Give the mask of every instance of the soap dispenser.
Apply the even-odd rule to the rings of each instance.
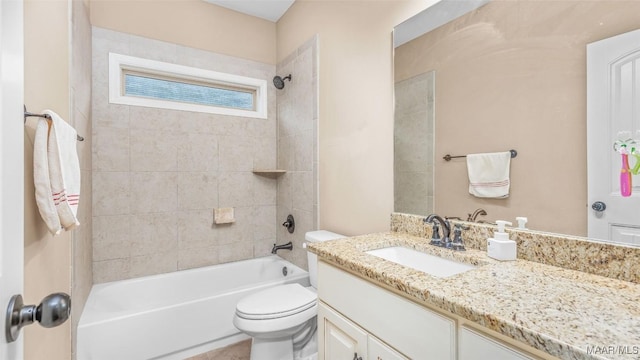
[[[505,231],[505,225],[512,225],[511,222],[501,220],[497,220],[496,223],[498,227],[498,231],[494,232],[494,237],[488,239],[487,246],[487,252],[489,257],[502,261],[511,261],[516,260],[517,251],[516,248],[516,242],[509,239],[509,235]]]
[[[511,222],[501,220],[497,220],[496,223],[498,228],[496,232],[494,232],[494,236],[493,238],[497,240],[509,240],[509,236],[505,231],[505,225],[513,226]]]
[[[525,230],[526,228],[526,223],[528,222],[528,218],[526,217],[516,217],[516,221],[518,222],[518,229]]]

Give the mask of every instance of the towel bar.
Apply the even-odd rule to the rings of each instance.
[[[38,114],[32,113],[27,111],[26,106],[25,104],[24,107],[24,121],[26,124],[27,117],[39,117],[51,120],[51,117],[47,114]],[[84,138],[81,136],[77,134],[77,140],[80,141],[84,141]]]
[[[442,158],[446,161],[449,161],[454,158],[462,158],[467,156],[468,155],[454,156],[449,155],[451,154],[447,154]],[[511,158],[515,158],[517,155],[517,151],[512,149],[510,150],[509,150],[511,154]]]

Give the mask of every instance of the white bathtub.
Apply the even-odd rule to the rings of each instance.
[[[77,355],[78,360],[111,360],[174,359],[179,360],[248,338],[236,329],[232,323],[236,304],[242,297],[262,289],[285,283],[296,282],[309,287],[308,272],[275,255],[266,257],[159,275],[94,285],[90,293],[78,326]],[[283,269],[286,265],[288,275],[284,276]]]

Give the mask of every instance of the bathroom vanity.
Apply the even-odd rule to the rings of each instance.
[[[396,231],[355,237],[309,246],[319,257],[319,314],[318,319],[319,359],[360,359],[364,360],[419,359],[640,359],[640,284],[520,259],[509,262],[500,262],[487,257],[486,252],[475,248],[460,252],[429,246],[429,238]],[[439,278],[397,263],[379,258],[365,252],[393,246],[401,246],[475,266],[475,269],[451,276]],[[636,250],[628,251],[633,257]]]

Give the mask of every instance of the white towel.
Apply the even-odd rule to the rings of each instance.
[[[41,215],[52,233],[59,234],[61,226],[69,230],[79,225],[77,218],[77,212],[80,196],[80,170],[76,147],[77,135],[76,131],[53,111],[45,110],[44,113],[51,116],[52,121],[40,120],[36,132],[36,137],[39,141],[34,143],[34,164],[34,181],[36,185],[36,196]],[[46,150],[44,154],[48,167],[48,182],[45,178],[47,174],[42,171],[45,167],[42,159],[43,155],[42,131],[47,128]],[[52,202],[57,214],[58,222],[52,219],[51,206]],[[46,195],[50,199],[43,199]]]
[[[51,233],[55,235],[59,235],[62,229],[58,214],[52,197],[51,184],[49,174],[49,168],[47,152],[50,123],[44,119],[39,119],[36,129],[34,141],[34,180],[36,201],[40,214]]]
[[[495,153],[471,154],[467,155],[467,164],[469,179],[469,193],[477,197],[486,198],[505,198],[509,197],[510,179],[509,173],[510,169],[511,152]]]

